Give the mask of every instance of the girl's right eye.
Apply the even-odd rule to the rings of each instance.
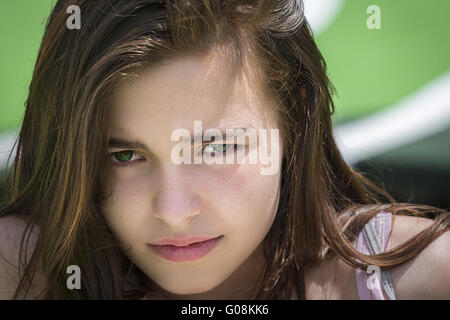
[[[136,161],[131,161],[137,153],[135,151],[129,150],[125,150],[123,151],[115,152],[110,154],[112,158],[114,165],[116,165],[120,167],[125,167],[129,165],[129,163],[135,162]]]

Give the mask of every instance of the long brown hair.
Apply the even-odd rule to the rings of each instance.
[[[102,216],[99,206],[108,196],[103,187],[109,129],[108,100],[116,84],[130,74],[185,54],[195,54],[215,50],[225,53],[231,64],[243,67],[251,60],[255,72],[261,72],[261,77],[256,77],[267,96],[275,98],[284,147],[280,202],[275,220],[264,241],[266,264],[252,298],[265,299],[289,299],[294,284],[302,298],[305,294],[301,281],[294,281],[304,268],[336,255],[353,267],[366,269],[370,263],[387,270],[411,259],[450,226],[449,212],[436,208],[395,202],[390,195],[355,171],[344,161],[333,139],[331,116],[334,111],[332,96],[334,89],[326,74],[326,65],[304,17],[301,1],[249,0],[200,0],[196,1],[118,0],[58,0],[49,17],[29,89],[26,110],[17,145],[17,153],[8,176],[9,187],[0,217],[14,214],[26,218],[28,223],[21,242],[21,253],[26,235],[37,225],[40,233],[30,262],[22,263],[26,271],[13,298],[27,291],[37,269],[47,278],[47,286],[41,297],[48,299],[127,299],[143,297],[146,289],[142,282],[134,290],[126,291],[127,275],[136,274],[140,280],[146,277],[124,255]],[[436,219],[432,225],[402,245],[381,255],[369,256],[358,253],[352,244],[366,222],[382,209],[396,214],[425,216]],[[77,264],[83,271],[81,290],[68,290],[66,286],[66,267]],[[68,5],[78,5],[81,10],[81,30],[69,30],[66,26]]]

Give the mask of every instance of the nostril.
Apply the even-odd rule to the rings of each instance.
[[[191,199],[192,215],[195,216],[199,214],[202,210],[202,207],[200,198],[197,196],[196,196]]]
[[[198,215],[199,215],[202,210],[202,207],[200,199],[198,196],[191,197],[190,196],[188,200],[185,196],[180,196],[176,197],[158,197],[153,198],[153,207],[154,217],[164,221],[170,225],[174,225],[185,222],[189,222]]]

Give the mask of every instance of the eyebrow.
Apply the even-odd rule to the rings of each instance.
[[[227,139],[232,138],[241,134],[245,134],[245,133],[249,128],[244,127],[241,127],[237,128],[218,129],[224,139]],[[209,141],[203,140],[204,135],[205,133],[208,129],[206,130],[200,134],[193,137],[190,141],[191,145],[192,144],[196,142],[206,142],[210,143],[215,141]],[[232,131],[232,133],[228,135],[226,134],[226,130]],[[189,138],[183,141],[185,142],[189,142]],[[215,128],[210,128],[213,129]]]
[[[150,152],[149,148],[143,143],[139,141],[131,141],[126,139],[118,138],[110,138],[108,143],[108,147],[111,148],[118,148],[135,149],[144,150],[142,151]]]
[[[108,142],[108,148],[115,148],[134,149],[141,150],[150,153],[150,150],[145,144],[138,140],[133,141],[121,138],[115,137],[111,137]],[[245,133],[249,128],[241,127],[243,128],[231,128],[219,130],[224,138],[228,139]],[[192,144],[196,142],[203,142],[204,132],[201,134],[195,136],[191,138],[190,143]],[[232,131],[231,135],[226,135],[226,130]],[[210,143],[215,141],[204,141]],[[188,142],[188,138],[185,142]]]

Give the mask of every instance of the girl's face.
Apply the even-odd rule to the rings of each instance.
[[[275,117],[266,111],[274,107],[251,85],[247,78],[228,68],[218,55],[206,55],[202,57],[192,56],[182,57],[167,64],[147,70],[138,77],[126,80],[114,91],[112,109],[112,124],[109,147],[111,170],[110,186],[112,193],[102,210],[107,222],[120,241],[127,256],[161,288],[174,295],[200,294],[227,287],[226,283],[232,281],[241,282],[254,276],[262,262],[262,242],[271,227],[274,220],[279,199],[280,179],[280,167],[272,174],[262,174],[261,167],[268,167],[267,163],[249,163],[248,158],[251,152],[261,152],[261,147],[272,156],[272,160],[281,163],[282,153],[281,143],[270,134],[270,129],[277,129]],[[259,134],[259,128],[267,131],[267,141],[262,144],[259,138],[256,146],[249,143],[241,149],[247,161],[232,164],[174,163],[174,148],[182,139],[172,139],[172,134],[183,128],[189,132],[187,145],[192,147],[192,160],[200,154],[190,139],[195,137],[194,121],[201,121],[203,132],[211,127],[223,131],[227,129],[246,128]],[[163,256],[155,251],[152,245],[164,238],[188,238],[197,236],[211,238],[220,237],[213,249],[201,257],[196,256],[189,250],[174,254],[173,258]],[[208,141],[202,146],[211,159],[218,156],[222,150],[231,148],[238,138],[225,138],[207,147]],[[132,146],[118,147],[118,141],[140,142]]]

